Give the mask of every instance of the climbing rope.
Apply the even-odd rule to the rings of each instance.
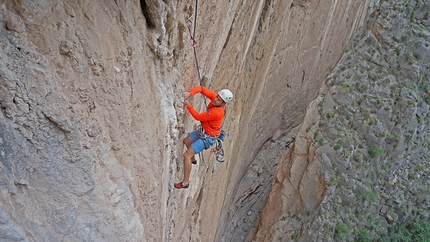
[[[189,31],[190,37],[190,42],[193,49],[195,61],[196,66],[200,85],[202,89],[202,95],[204,99],[204,104],[207,110],[209,113],[209,109],[206,100],[206,96],[204,95],[203,82],[203,78],[201,77],[199,65],[198,61],[196,48],[198,44],[195,39],[195,35],[197,22],[198,4],[198,0],[195,1],[195,5],[194,24],[189,18],[187,21],[187,26]],[[223,130],[221,130],[221,134],[217,137],[212,137],[214,141],[214,148],[211,149],[211,152],[214,152],[216,156],[216,160],[219,162],[224,162],[223,155],[224,157],[224,152],[222,144],[225,134]],[[198,154],[203,166],[205,164],[204,157],[201,155],[202,151]],[[224,121],[225,119],[225,114],[226,114],[224,109]]]
[[[206,98],[204,94],[203,85],[203,79],[201,76],[198,60],[197,55],[196,48],[198,45],[198,44],[195,39],[195,35],[197,22],[198,4],[198,0],[195,1],[195,6],[194,23],[190,20],[188,18],[187,24],[188,22],[188,30],[189,30],[191,46],[193,47],[194,56],[195,58],[195,62],[197,70],[200,85],[202,88],[202,95],[203,93],[205,107],[207,107]]]

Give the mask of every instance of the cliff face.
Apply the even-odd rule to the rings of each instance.
[[[387,228],[399,224],[407,224],[414,220],[428,220],[430,207],[429,200],[429,138],[430,72],[430,34],[429,3],[420,1],[381,1],[380,5],[369,19],[368,25],[355,35],[343,57],[322,87],[317,98],[310,103],[303,121],[298,130],[294,144],[279,163],[268,200],[260,219],[255,241],[375,241],[387,232]]]
[[[0,159],[1,163],[0,186],[0,237],[6,241],[116,241],[120,238],[124,241],[213,241],[245,238],[258,216],[241,226],[242,217],[253,205],[255,211],[261,210],[262,202],[256,197],[266,196],[276,163],[286,148],[265,155],[262,148],[280,144],[287,146],[291,143],[291,129],[301,123],[308,103],[315,98],[329,71],[339,59],[353,33],[363,24],[368,13],[372,11],[373,1],[316,1],[306,0],[272,1],[235,1],[199,2],[196,38],[199,45],[196,49],[204,84],[215,90],[226,88],[233,90],[236,98],[228,107],[224,128],[228,134],[225,142],[226,162],[218,164],[209,150],[204,153],[205,160],[193,167],[190,189],[174,190],[173,183],[182,179],[182,139],[198,125],[183,108],[181,93],[199,83],[187,26],[187,19],[194,20],[195,1],[133,1],[8,1],[0,2]],[[202,98],[196,97],[193,102],[198,109],[204,110]],[[263,180],[267,189],[255,190]]]

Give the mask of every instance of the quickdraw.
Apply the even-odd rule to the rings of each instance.
[[[196,42],[192,33],[193,23],[189,18],[187,21],[187,26],[189,31],[190,37],[190,42],[192,47],[194,48],[198,46],[198,43]]]
[[[214,153],[216,156],[216,160],[219,162],[224,162],[224,155],[223,142],[225,135],[225,131],[223,130],[222,129],[220,135],[216,136],[210,136],[206,134],[203,130],[201,126],[200,125],[199,132],[199,138],[203,140],[205,145],[205,149],[210,149],[208,148],[212,147],[210,151]]]
[[[221,130],[221,134],[214,139],[214,146],[211,150],[211,152],[214,152],[216,156],[216,160],[219,162],[224,162],[224,156],[223,141],[225,134],[224,130]]]

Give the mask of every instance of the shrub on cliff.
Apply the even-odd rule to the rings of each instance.
[[[401,224],[394,226],[387,234],[382,236],[378,241],[381,242],[430,242],[430,224],[428,221],[420,220],[418,221],[412,221],[409,225],[405,225]]]

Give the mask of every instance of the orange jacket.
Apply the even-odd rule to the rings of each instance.
[[[221,128],[223,121],[225,113],[225,105],[218,107],[212,106],[212,101],[216,98],[218,94],[205,87],[201,86],[196,86],[189,91],[191,97],[192,96],[198,93],[202,93],[205,96],[211,100],[207,108],[208,108],[206,112],[200,113],[197,112],[192,105],[188,105],[187,108],[190,113],[197,121],[201,121],[203,128],[208,135],[212,136],[220,134]]]

